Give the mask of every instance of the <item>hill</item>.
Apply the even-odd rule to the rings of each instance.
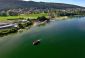
[[[53,9],[60,9],[73,8],[85,8],[80,6],[68,4],[60,3],[53,3],[45,2],[41,2],[27,1],[5,1],[7,2],[3,1],[5,2],[1,1],[0,4],[0,9],[4,9],[15,8],[33,8],[46,9],[46,8]]]

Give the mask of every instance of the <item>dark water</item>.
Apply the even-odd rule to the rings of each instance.
[[[0,58],[85,58],[85,17],[77,17],[73,18],[69,18],[68,20],[58,21],[53,21],[49,23],[44,26],[37,27],[33,27],[29,30],[24,30],[24,32],[15,34],[13,34],[0,38]],[[39,39],[41,40],[41,44],[40,44],[37,46],[33,46],[32,43],[33,40],[37,40],[35,39]]]

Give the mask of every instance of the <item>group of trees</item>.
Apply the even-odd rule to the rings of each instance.
[[[0,37],[6,35],[10,34],[11,33],[16,33],[18,31],[17,28],[9,28],[11,29],[6,29],[0,30]]]
[[[27,20],[26,22],[18,22],[18,28],[20,29],[24,29],[24,28],[32,25],[34,23],[28,19]]]
[[[50,20],[44,16],[40,16],[42,17],[38,17],[37,20],[42,22],[43,21],[47,20],[48,21]]]
[[[0,14],[0,16],[18,16],[19,14],[17,12],[9,11],[1,11]]]
[[[75,11],[59,11],[55,14],[58,16],[69,16],[80,15],[85,15],[85,11],[81,11],[77,10]]]

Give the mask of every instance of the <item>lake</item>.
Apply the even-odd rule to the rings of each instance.
[[[56,20],[46,24],[47,25],[39,26],[34,26],[27,30],[24,30],[23,32],[12,34],[2,37],[0,37],[0,58],[85,58],[85,17],[75,17],[73,18],[69,18],[66,20],[62,20],[58,21]],[[41,40],[41,43],[39,45],[35,46],[32,45],[32,41],[36,40],[39,39]]]

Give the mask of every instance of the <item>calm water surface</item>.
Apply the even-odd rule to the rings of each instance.
[[[49,23],[44,26],[36,26],[35,28],[35,26],[28,30],[24,30],[24,32],[15,34],[8,35],[3,37],[0,37],[0,58],[85,58],[85,17],[77,17],[73,18],[69,18],[68,20],[58,21],[53,21]],[[39,39],[41,40],[41,44],[40,44],[37,46],[33,46],[32,43],[33,40],[37,40],[35,39]]]

